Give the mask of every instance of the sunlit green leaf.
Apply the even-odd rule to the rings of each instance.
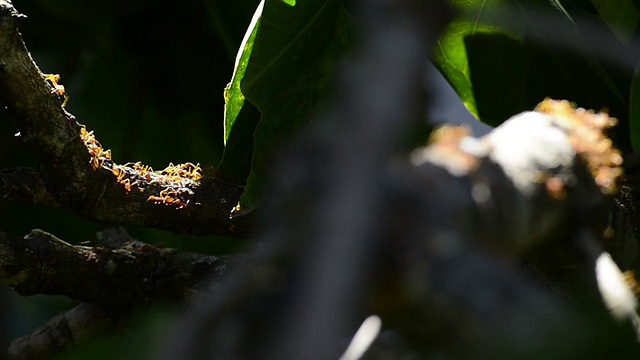
[[[546,97],[571,100],[582,106],[595,109],[608,108],[612,114],[625,122],[628,114],[627,101],[630,83],[627,71],[604,63],[584,47],[583,42],[596,41],[580,38],[581,31],[566,8],[558,1],[521,1],[518,7],[508,7],[511,3],[496,1],[467,1],[453,1],[453,4],[461,10],[461,18],[450,24],[439,40],[435,49],[434,62],[457,93],[470,112],[481,121],[493,126],[498,125],[512,115],[522,111],[529,110]],[[553,41],[547,43],[535,32],[537,26],[544,26],[544,14],[551,16],[561,15],[564,21],[554,22],[552,31],[558,35]],[[590,24],[603,36],[598,41],[615,41],[603,23]],[[629,145],[627,134],[615,133],[616,145],[623,148]],[[557,38],[563,38],[560,43],[577,43],[583,46],[558,46]],[[598,43],[589,43],[595,47]]]
[[[255,38],[257,34],[264,5],[264,0],[258,6],[245,35],[239,50],[234,67],[234,70],[231,82],[227,86],[224,91],[225,106],[224,127],[224,143],[226,144],[237,117],[245,101],[245,97],[242,92],[240,84],[245,74],[253,48]]]
[[[499,28],[484,24],[482,19],[491,11],[493,6],[500,4],[501,0],[486,0],[482,1],[472,0],[459,0],[452,2],[454,6],[467,12],[467,16],[450,24],[438,41],[434,54],[434,62],[457,93],[465,106],[475,117],[479,118],[476,101],[473,95],[473,90],[467,54],[464,41],[465,37],[476,34],[501,32]]]
[[[288,137],[303,129],[310,122],[317,104],[325,97],[336,60],[348,43],[347,19],[343,1],[339,0],[309,0],[295,3],[278,0],[265,0],[259,28],[253,44],[253,49],[243,77],[240,83],[241,92],[249,102],[256,106],[262,115],[253,135],[253,150],[251,160],[251,171],[240,204],[243,212],[249,211],[259,204],[272,156]],[[235,156],[225,152],[225,158]]]

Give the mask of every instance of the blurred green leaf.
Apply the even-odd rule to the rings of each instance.
[[[494,7],[503,1],[497,0],[458,0],[451,3],[456,7],[468,13],[466,17],[452,22],[438,40],[433,59],[435,64],[449,82],[471,114],[479,118],[476,101],[473,91],[466,48],[464,42],[466,36],[485,33],[500,33],[499,27],[483,24],[483,19]],[[496,59],[501,55],[496,53]]]
[[[566,99],[585,107],[599,110],[605,108],[618,118],[625,119],[627,115],[627,104],[624,100],[629,87],[629,80],[625,73],[603,67],[593,59],[571,49],[550,48],[539,43],[527,40],[518,41],[501,34],[477,34],[464,39],[468,55],[472,93],[476,102],[479,116],[482,121],[493,126],[497,126],[511,116],[520,112],[531,109],[544,98]]]
[[[580,30],[567,11],[550,3],[538,4],[533,0],[521,4],[519,8],[506,8],[498,1],[457,1],[453,3],[463,11],[463,18],[452,23],[442,35],[435,49],[434,62],[458,94],[471,113],[483,122],[493,126],[498,125],[514,114],[530,109],[546,97],[570,100],[584,107],[596,109],[607,109],[624,123],[628,114],[628,99],[630,76],[626,70],[603,64],[586,48],[599,46],[597,41],[616,41],[602,22],[595,23],[603,37],[596,41],[581,37]],[[560,42],[581,44],[577,47],[548,44],[539,37],[520,30],[529,24],[529,31],[541,22],[540,16],[546,12],[560,12],[567,21],[555,22],[553,32],[564,39]],[[617,129],[614,135],[617,146],[624,148],[628,145],[628,135]],[[498,20],[508,26],[509,31],[493,26]],[[510,19],[502,21],[507,14]]]
[[[630,43],[634,36],[635,31],[638,27],[639,17],[638,11],[631,0],[618,0],[614,1],[608,0],[590,0],[596,9],[601,18],[620,42],[626,45]]]

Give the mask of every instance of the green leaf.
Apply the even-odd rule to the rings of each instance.
[[[226,146],[231,130],[244,103],[245,97],[241,89],[241,82],[246,72],[253,49],[254,42],[258,31],[260,20],[264,6],[264,0],[261,1],[256,10],[249,26],[246,32],[237,55],[231,82],[227,86],[224,91],[225,106],[224,125],[224,142]]]
[[[251,160],[253,149],[253,136],[257,125],[260,119],[260,113],[254,105],[245,101],[240,111],[236,116],[234,124],[227,140],[223,155],[222,160],[216,169],[216,176],[222,179],[238,184],[245,184],[251,169]]]
[[[336,60],[342,54],[348,43],[348,27],[346,11],[342,0],[310,0],[297,2],[291,7],[292,1],[266,0],[258,31],[253,44],[253,50],[240,83],[241,91],[249,102],[256,106],[261,113],[261,117],[253,135],[253,150],[251,160],[251,171],[248,177],[245,191],[240,201],[241,214],[247,212],[259,205],[267,177],[269,166],[272,156],[287,138],[305,128],[311,120],[315,108],[325,97]],[[232,112],[226,122],[233,126]],[[225,153],[225,157],[232,157],[232,153]]]
[[[627,45],[630,43],[633,38],[639,22],[639,17],[638,10],[636,9],[632,0],[618,0],[614,1],[608,0],[590,0],[596,9],[601,18],[607,25],[611,31],[622,44]]]
[[[583,107],[595,109],[609,109],[611,114],[621,119],[626,119],[628,112],[627,100],[630,83],[627,73],[618,69],[604,66],[591,57],[570,48],[552,48],[526,38],[520,41],[499,33],[470,35],[464,39],[469,65],[471,91],[480,120],[492,126],[497,126],[514,114],[531,109],[544,98],[566,99],[576,103]],[[624,144],[629,140],[619,138]]]
[[[473,94],[473,89],[466,48],[464,41],[465,37],[472,35],[498,33],[502,31],[497,27],[484,24],[483,19],[493,10],[494,6],[500,4],[501,0],[459,0],[452,2],[454,6],[466,12],[465,18],[452,22],[437,42],[433,58],[435,64],[449,82],[471,114],[479,118],[476,100]]]
[[[526,98],[528,85],[527,74],[529,63],[528,59],[529,55],[521,41],[500,33],[476,33],[465,38],[464,42],[467,55],[470,86],[468,90],[475,103],[476,114],[482,122],[492,126],[497,126],[513,115],[530,108],[544,97],[534,99],[531,104]]]
[[[225,106],[224,119],[224,142],[225,146],[223,156],[216,170],[218,178],[244,185],[249,174],[253,147],[253,135],[260,116],[259,112],[253,105],[245,103],[245,97],[241,88],[241,82],[248,67],[264,6],[264,0],[258,5],[239,48],[236,58],[232,79],[224,91]]]
[[[522,26],[530,25],[532,30],[540,20],[535,13],[531,16],[527,13],[530,9],[538,13],[540,9],[535,7],[536,1],[522,3],[517,12],[512,8],[505,8],[497,1],[454,1],[465,17],[452,23],[439,39],[435,51],[434,62],[458,94],[471,113],[483,122],[494,126],[500,124],[513,114],[531,109],[545,97],[570,100],[584,107],[596,109],[607,109],[624,123],[628,115],[628,98],[631,80],[625,70],[601,63],[593,54],[579,47],[546,45],[540,37],[521,32]],[[559,1],[545,2],[546,10],[560,11],[567,21],[554,24],[553,32],[565,38],[561,41],[568,44],[594,40],[580,38],[580,33],[570,14],[563,9]],[[619,126],[613,135],[617,146],[624,149],[629,145],[628,134],[621,133]],[[610,33],[602,23],[604,38],[597,41],[615,41],[612,34],[610,39],[605,36]],[[493,25],[498,22],[513,30],[509,32]]]

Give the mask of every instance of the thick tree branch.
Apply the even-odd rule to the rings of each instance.
[[[40,359],[80,343],[85,339],[114,330],[123,325],[134,312],[155,303],[194,302],[201,298],[204,292],[217,287],[221,276],[237,263],[237,259],[230,257],[217,257],[154,247],[134,240],[121,228],[106,230],[98,234],[99,247],[75,246],[67,243],[51,234],[35,229],[23,239],[0,232],[0,283],[10,284],[21,295],[45,294],[54,295],[64,295],[83,302],[76,307],[53,318],[46,324],[12,343],[9,352],[10,359]]]
[[[17,124],[22,141],[39,162],[38,173],[29,174],[28,170],[18,170],[2,173],[2,197],[46,205],[56,205],[78,215],[93,219],[142,226],[152,227],[193,234],[215,234],[245,237],[251,235],[253,216],[246,216],[230,220],[229,216],[242,191],[242,187],[217,179],[214,171],[204,171],[204,176],[179,187],[179,183],[186,181],[185,174],[156,172],[158,176],[146,176],[148,169],[140,164],[132,166],[120,166],[113,163],[109,152],[103,149],[92,134],[76,121],[75,117],[64,110],[53,87],[44,78],[25,46],[17,27],[24,17],[15,10],[10,1],[0,0],[0,91],[0,97]],[[26,180],[23,186],[16,186],[16,181]],[[159,201],[168,197],[170,201]]]
[[[230,258],[223,258],[160,248],[126,239],[126,233],[118,236],[121,242],[123,235],[125,241],[121,247],[113,248],[98,246],[92,247],[71,245],[41,230],[34,230],[23,238],[0,232],[0,282],[11,285],[21,295],[47,294],[52,295],[64,295],[83,302],[103,305],[112,309],[133,308],[147,305],[150,301],[186,301],[197,295],[201,288],[209,288],[234,260]]]
[[[23,205],[43,205],[53,207],[60,207],[60,205],[53,196],[49,193],[44,180],[39,172],[29,168],[19,167],[14,169],[0,170],[0,193],[6,200]]]
[[[615,222],[610,225],[616,230],[613,236],[613,240],[607,244],[616,260],[623,265],[625,269],[633,271],[640,275],[640,205],[640,176],[636,174],[625,176],[616,204],[614,215]]]

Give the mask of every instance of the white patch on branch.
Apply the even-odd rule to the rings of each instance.
[[[375,315],[372,315],[366,318],[354,336],[348,347],[344,353],[340,358],[340,360],[356,360],[361,359],[364,354],[369,348],[378,335],[380,331],[382,324],[381,318]]]

